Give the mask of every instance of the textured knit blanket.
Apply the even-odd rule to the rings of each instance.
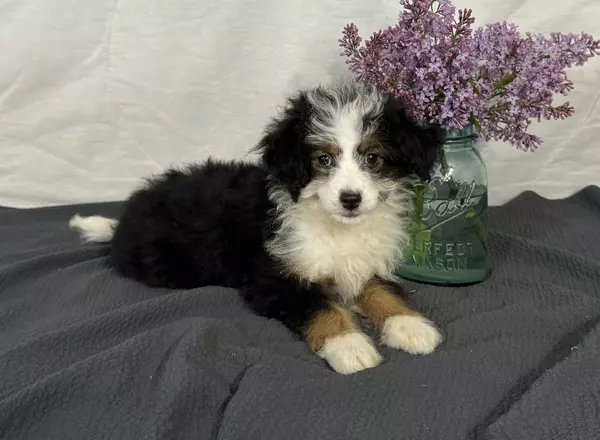
[[[116,275],[107,265],[107,245],[82,245],[66,225],[72,213],[117,215],[119,204],[107,204],[24,210],[0,209],[0,438],[10,440],[180,439],[265,440],[381,439],[450,440],[456,439],[591,440],[600,439],[600,188],[590,187],[567,199],[550,201],[528,192],[504,206],[491,209],[489,236],[492,272],[486,281],[475,286],[451,288],[411,284],[415,303],[443,329],[446,341],[434,355],[417,357],[382,347],[386,362],[377,368],[349,376],[336,374],[280,323],[255,316],[241,302],[235,290],[213,287],[183,291],[152,289]]]

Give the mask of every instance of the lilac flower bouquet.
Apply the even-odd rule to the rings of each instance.
[[[548,36],[528,33],[521,35],[514,23],[495,23],[473,30],[474,19],[471,10],[456,11],[450,0],[400,0],[402,8],[397,24],[375,33],[364,44],[355,24],[347,25],[339,42],[350,69],[359,79],[402,98],[411,109],[413,118],[426,123],[437,123],[447,129],[460,129],[472,123],[482,138],[507,141],[523,151],[534,151],[541,143],[541,138],[527,132],[532,119],[562,119],[572,115],[573,109],[568,102],[554,105],[554,95],[560,94],[566,95],[574,86],[565,73],[567,68],[582,65],[593,56],[600,54],[600,41],[585,33],[575,34],[552,33]]]
[[[382,91],[394,94],[405,102],[414,120],[424,124],[438,124],[448,131],[440,168],[428,182],[415,182],[413,189],[414,210],[410,229],[411,245],[403,251],[405,259],[399,267],[399,274],[405,278],[438,284],[462,284],[482,281],[487,275],[487,172],[483,160],[475,147],[475,137],[506,141],[524,151],[536,151],[542,139],[528,132],[532,120],[561,119],[571,116],[574,110],[568,102],[556,104],[553,100],[557,94],[567,95],[574,86],[565,73],[568,68],[582,65],[595,55],[600,54],[600,42],[587,34],[521,34],[515,25],[507,23],[494,23],[475,29],[471,10],[456,10],[450,0],[400,0],[401,10],[397,24],[376,32],[368,40],[363,41],[355,24],[347,25],[339,42],[349,67],[359,80],[375,86]]]

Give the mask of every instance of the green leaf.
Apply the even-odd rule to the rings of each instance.
[[[471,220],[474,224],[476,233],[484,249],[487,249],[488,243],[488,236],[486,227],[482,220],[473,207],[469,207],[467,213],[465,214],[465,218]]]
[[[479,94],[480,94],[480,92],[478,88],[476,87],[475,82],[473,79],[474,78],[470,78],[469,77],[468,82],[473,88],[474,93]]]
[[[503,88],[505,87],[513,81],[516,77],[517,76],[513,73],[512,73],[505,76],[494,84],[494,88]]]
[[[470,116],[469,117],[469,121],[475,128],[477,132],[480,132],[481,130],[481,126],[479,122],[473,113],[471,112]]]

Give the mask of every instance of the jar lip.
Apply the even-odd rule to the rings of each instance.
[[[461,129],[445,129],[445,135],[446,141],[450,141],[455,140],[466,138],[477,138],[478,136],[473,125],[474,124],[469,124]]]

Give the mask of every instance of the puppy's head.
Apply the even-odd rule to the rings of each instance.
[[[339,222],[350,223],[359,221],[385,203],[397,192],[403,188],[403,184],[409,177],[428,178],[439,156],[443,141],[443,132],[437,127],[422,128],[409,119],[402,103],[391,96],[381,94],[376,89],[353,82],[345,82],[330,86],[322,86],[302,92],[289,99],[280,116],[271,123],[256,148],[268,170],[272,185],[279,190],[285,190],[294,203],[317,199],[323,209]]]

